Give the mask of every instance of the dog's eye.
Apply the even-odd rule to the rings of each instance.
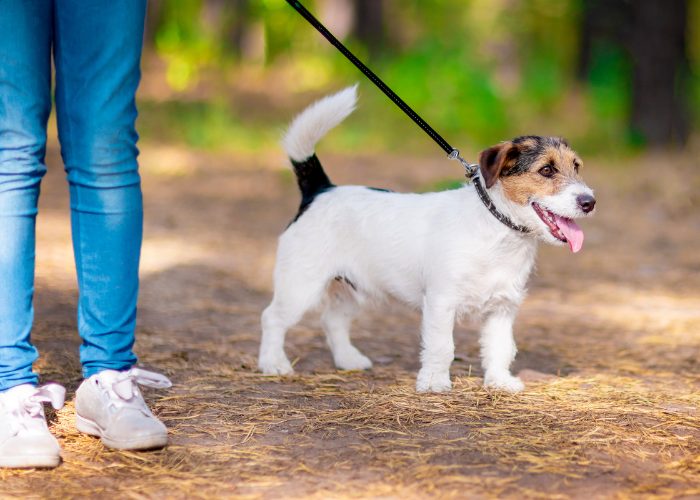
[[[580,163],[578,161],[574,161],[574,169],[577,174],[579,171]]]
[[[553,176],[558,171],[550,164],[548,164],[541,168],[538,172],[543,176],[549,178]]]

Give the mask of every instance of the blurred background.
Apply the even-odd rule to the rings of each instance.
[[[172,445],[163,451],[139,455],[104,452],[100,442],[75,433],[72,401],[57,416],[65,463],[52,474],[0,473],[0,489],[23,499],[48,490],[56,497],[101,497],[108,490],[125,497],[374,498],[493,497],[512,498],[699,498],[700,478],[700,0],[301,0],[470,161],[484,148],[521,133],[565,135],[583,157],[585,179],[596,192],[598,215],[583,222],[585,247],[574,256],[565,248],[543,245],[516,326],[519,353],[513,370],[529,379],[523,397],[486,396],[480,388],[478,329],[467,322],[455,328],[455,396],[416,399],[412,386],[419,360],[418,312],[391,303],[358,318],[352,339],[377,362],[371,373],[336,373],[317,321],[310,317],[290,332],[286,346],[300,376],[279,383],[256,375],[260,314],[270,301],[277,240],[298,209],[299,192],[278,140],[292,117],[316,98],[360,81],[360,104],[356,113],[319,143],[319,156],[336,184],[360,184],[414,192],[454,187],[464,180],[460,167],[282,0],[150,0],[138,119],[145,211],[137,350],[141,363],[171,376],[176,386],[153,406],[171,430]],[[43,355],[37,367],[45,379],[65,381],[73,388],[81,381],[75,313],[77,293],[70,228],[69,201],[53,121],[38,219],[36,319],[32,335]]]
[[[471,152],[520,133],[565,135],[583,155],[626,156],[650,149],[690,150],[696,138],[700,114],[700,0],[444,0],[427,2],[416,0],[305,0],[304,4],[452,144]],[[144,60],[144,77],[140,93],[140,133],[147,143],[179,144],[187,148],[254,153],[277,148],[279,136],[291,116],[316,97],[358,81],[362,84],[359,113],[327,139],[328,148],[339,151],[390,152],[437,154],[443,153],[283,0],[150,0]]]

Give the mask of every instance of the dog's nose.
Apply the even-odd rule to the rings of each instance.
[[[584,213],[589,213],[594,209],[596,202],[595,198],[593,196],[586,194],[578,195],[576,199],[578,205]]]

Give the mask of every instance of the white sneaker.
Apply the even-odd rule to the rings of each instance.
[[[44,413],[43,404],[50,403],[57,410],[63,407],[65,396],[65,389],[60,385],[52,383],[39,387],[29,384],[24,384],[14,387],[0,394],[0,467],[17,468],[30,468],[34,467],[51,468],[58,466],[61,460],[59,444],[49,431]]]
[[[76,410],[76,427],[81,432],[100,437],[104,445],[111,448],[127,450],[140,450],[164,447],[167,443],[167,429],[152,413],[144,401],[137,384],[158,388],[171,388],[171,383],[165,376],[138,368],[132,368],[126,371],[105,370],[84,380],[76,392],[75,406]]]

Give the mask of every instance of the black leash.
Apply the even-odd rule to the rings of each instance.
[[[458,160],[464,168],[467,179],[473,182],[480,199],[492,214],[501,222],[510,228],[519,232],[528,233],[529,229],[514,223],[505,215],[499,212],[480,183],[478,173],[478,165],[468,163],[460,154],[459,150],[453,147],[390,88],[370,69],[363,63],[297,0],[286,0],[289,4],[366,76],[395,104],[425,132],[448,154],[448,158]]]

